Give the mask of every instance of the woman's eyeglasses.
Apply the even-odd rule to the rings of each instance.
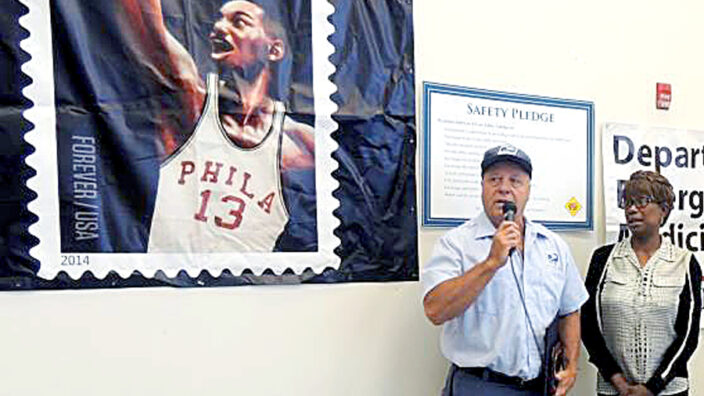
[[[646,207],[650,203],[657,203],[657,200],[653,196],[647,195],[649,196],[644,196],[629,198],[626,199],[625,204],[625,208],[629,208],[630,206],[635,205],[637,209],[642,209]]]

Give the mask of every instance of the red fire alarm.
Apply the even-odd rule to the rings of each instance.
[[[671,85],[666,83],[656,83],[656,109],[668,110],[671,102]]]

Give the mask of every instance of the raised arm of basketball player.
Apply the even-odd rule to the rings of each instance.
[[[121,22],[125,32],[130,38],[130,44],[144,67],[162,86],[176,97],[181,106],[177,117],[165,117],[162,121],[162,136],[165,154],[168,155],[176,149],[179,141],[178,136],[186,131],[191,131],[199,117],[205,98],[205,85],[198,72],[196,64],[191,56],[181,43],[172,36],[164,23],[161,4],[160,0],[121,0],[124,11]]]

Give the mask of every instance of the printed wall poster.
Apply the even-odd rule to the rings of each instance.
[[[446,227],[459,225],[483,210],[481,200],[481,162],[485,151],[496,146],[519,148],[528,154],[533,165],[531,184],[531,196],[526,207],[526,216],[553,229],[593,229],[592,185],[593,163],[593,102],[502,92],[425,82],[423,96],[424,108],[423,187],[423,226]]]
[[[243,1],[111,0],[102,2],[13,0],[8,26],[17,33],[1,37],[14,52],[3,66],[16,77],[11,93],[25,100],[12,114],[25,138],[18,142],[27,153],[23,169],[34,174],[17,177],[20,212],[6,221],[18,224],[16,234],[26,239],[8,247],[18,253],[7,262],[24,271],[26,284],[6,287],[86,287],[112,285],[172,284],[176,285],[323,282],[366,280],[408,280],[417,278],[415,215],[412,13],[407,2],[391,1],[379,7],[365,7],[363,2],[328,2],[324,0],[259,0]],[[363,29],[370,13],[389,24],[389,31]],[[349,34],[360,29],[370,33],[362,35]]]

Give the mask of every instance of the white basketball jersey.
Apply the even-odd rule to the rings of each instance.
[[[241,148],[231,141],[220,122],[218,107],[218,76],[210,73],[207,78],[207,93],[205,107],[193,133],[182,147],[163,163],[160,170],[159,185],[151,227],[148,252],[271,252],[289,217],[282,197],[280,162],[284,105],[276,101],[270,129],[260,144],[252,148]]]

